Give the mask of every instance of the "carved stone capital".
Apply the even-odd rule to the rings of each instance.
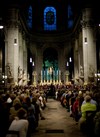
[[[14,20],[10,19],[12,20],[8,20],[6,25],[8,29],[9,28],[18,28],[19,26],[19,21],[18,20]]]
[[[91,27],[95,26],[94,25],[94,21],[91,19],[89,20],[81,20],[81,24],[82,28]]]

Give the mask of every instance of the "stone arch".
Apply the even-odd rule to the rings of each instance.
[[[57,80],[57,72],[59,68],[58,67],[58,53],[56,49],[52,47],[49,47],[45,49],[43,53],[43,62],[42,66],[43,74],[43,79],[45,79],[45,81],[49,81],[47,80],[54,82],[52,81]]]
[[[47,65],[48,65],[52,67],[55,68],[55,67],[58,67],[58,53],[57,53],[57,50],[51,47],[46,48],[43,53],[43,63],[46,63],[42,65],[45,65],[47,63]],[[48,64],[49,63],[49,64]]]

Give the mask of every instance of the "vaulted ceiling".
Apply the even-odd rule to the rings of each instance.
[[[7,15],[7,10],[9,6],[15,6],[17,9],[17,6],[20,10],[20,13],[23,13],[25,16],[28,7],[29,5],[33,5],[34,9],[33,8],[35,17],[34,20],[34,22],[40,18],[41,18],[41,12],[44,7],[46,7],[46,5],[52,5],[57,8],[58,8],[59,16],[58,20],[59,24],[59,26],[61,25],[63,26],[64,24],[60,22],[62,21],[63,23],[64,21],[65,16],[66,18],[65,13],[66,11],[65,10],[67,7],[69,3],[71,5],[74,18],[74,20],[80,15],[81,11],[84,7],[92,7],[94,11],[94,17],[96,22],[98,23],[100,21],[100,17],[99,12],[100,14],[100,9],[98,5],[99,5],[97,1],[95,3],[95,0],[91,1],[92,0],[7,0],[9,1],[5,0],[1,0],[0,9],[0,18],[5,18],[5,15]],[[39,23],[37,22],[34,24],[39,25]],[[64,27],[63,31],[65,29]],[[37,27],[36,25],[35,28]],[[33,31],[36,29],[32,30]]]

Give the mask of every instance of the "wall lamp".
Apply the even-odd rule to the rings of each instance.
[[[0,25],[0,29],[3,29],[5,27],[2,25]]]
[[[0,29],[3,29],[4,27],[2,22],[2,18],[0,18]]]
[[[17,39],[14,39],[14,45],[17,45]]]
[[[84,40],[84,44],[87,44],[87,37],[85,37]]]
[[[32,63],[33,68],[35,64],[34,65],[34,60]]]
[[[70,62],[72,62],[72,58],[70,56],[69,61]]]
[[[68,67],[69,66],[69,62],[67,62],[66,66]]]
[[[32,58],[30,56],[30,63],[32,63]]]

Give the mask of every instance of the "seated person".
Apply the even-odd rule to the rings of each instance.
[[[17,111],[22,107],[21,103],[17,101],[18,102],[13,103],[13,105],[10,109],[9,116],[9,124],[11,124],[11,123],[17,115]]]
[[[89,95],[91,98],[90,103],[95,104],[97,107],[97,103],[96,100],[93,99],[93,92],[89,91],[91,92],[87,91],[86,90],[86,95]],[[83,104],[87,103],[86,102],[85,99],[82,103]]]
[[[88,95],[86,95],[85,98],[86,103],[82,104],[81,109],[81,113],[82,115],[79,121],[79,127],[82,132],[86,126],[86,113],[87,111],[91,111],[95,112],[97,110],[97,106],[96,105],[91,103],[91,97]]]
[[[99,111],[97,112],[96,113],[94,119],[94,133],[96,137],[100,137],[100,111]]]
[[[27,137],[28,127],[29,124],[27,118],[26,120],[27,115],[27,111],[23,108],[20,108],[17,113],[17,117],[13,120],[9,128],[9,131],[19,131],[19,137]],[[15,135],[13,134],[7,134],[6,137],[15,137]]]

